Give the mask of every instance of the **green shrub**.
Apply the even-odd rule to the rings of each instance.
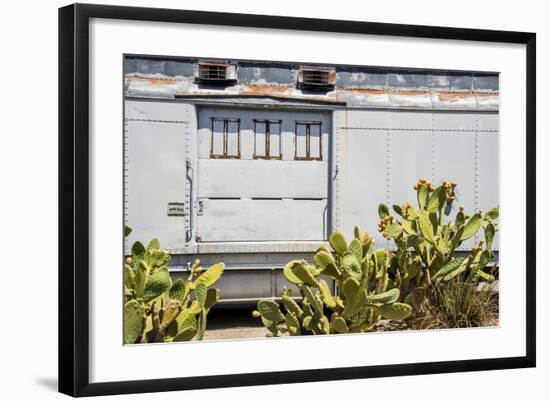
[[[496,282],[476,284],[462,282],[459,278],[449,282],[444,282],[437,286],[434,286],[427,296],[423,304],[424,313],[408,320],[408,327],[412,329],[431,329],[454,328],[485,327],[498,325],[499,308],[498,289]]]

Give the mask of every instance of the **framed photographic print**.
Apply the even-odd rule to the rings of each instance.
[[[59,9],[59,326],[59,390],[65,394],[83,396],[529,367],[535,366],[535,33],[527,33],[271,16],[77,4]]]

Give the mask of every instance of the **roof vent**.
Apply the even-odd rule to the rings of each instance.
[[[305,68],[301,68],[298,72],[298,86],[303,88],[316,89],[326,90],[334,88],[335,84],[336,77],[336,73],[334,69],[329,69],[311,68],[307,67]]]
[[[232,64],[215,63],[205,62],[200,62],[194,65],[194,75],[197,80],[205,82],[213,82],[226,83],[231,82],[237,80],[236,65]]]

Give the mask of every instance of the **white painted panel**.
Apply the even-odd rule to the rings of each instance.
[[[499,134],[492,132],[479,133],[479,157],[480,161],[479,170],[479,208],[486,212],[500,204],[499,195],[499,141]],[[495,249],[499,249],[499,236],[497,232],[493,246]]]
[[[239,135],[239,124],[234,121],[229,121],[227,124],[227,133],[226,144],[227,156],[232,156],[230,157],[238,156],[240,152],[239,151],[239,145],[240,140]]]
[[[269,133],[269,154],[268,156],[277,158],[281,158],[281,123],[271,123]],[[265,149],[264,152],[265,154]]]
[[[198,157],[204,159],[210,158],[211,140],[211,118],[240,119],[240,160],[253,160],[255,148],[254,120],[281,120],[280,146],[283,160],[295,160],[295,137],[296,121],[322,122],[322,141],[323,161],[328,160],[328,140],[331,129],[331,117],[329,112],[321,112],[301,110],[289,110],[285,109],[275,110],[252,109],[248,108],[208,107],[199,108],[198,128],[199,146]]]
[[[434,117],[433,126],[435,131],[444,130],[469,131],[475,131],[477,123],[477,114],[472,112],[438,112],[434,113]]]
[[[128,121],[126,127],[127,131],[126,196],[126,223],[133,228],[131,242],[139,240],[145,242],[157,237],[164,248],[169,249],[183,248],[185,242],[185,225],[183,216],[167,216],[168,202],[185,202],[185,175],[186,171],[185,162],[185,124],[144,121]]]
[[[203,199],[203,214],[198,216],[198,229],[202,242],[231,241],[280,241],[321,240],[325,239],[326,200],[237,200]]]
[[[296,127],[295,147],[296,146],[295,152],[295,156],[298,157],[305,158],[307,155],[307,142],[306,125],[302,124],[298,124]]]
[[[211,153],[215,155],[223,156],[224,154],[225,143],[224,124],[223,120],[214,120],[212,124]]]
[[[414,184],[421,178],[430,179],[432,172],[432,136],[431,131],[391,131],[391,140],[389,148],[391,154],[390,179],[390,184],[391,188],[390,199],[392,204],[402,205],[407,202],[417,206],[416,193],[413,188]]]
[[[424,111],[393,111],[389,111],[388,120],[389,118],[389,127],[395,129],[417,129],[432,130],[432,123],[433,113]]]
[[[391,121],[390,117],[392,112],[383,110],[342,110],[341,127],[354,128],[362,128],[381,129],[390,128]]]
[[[320,126],[318,125],[311,125],[310,128],[310,157],[313,158],[320,158],[321,154],[321,145],[320,141],[321,137]]]
[[[266,130],[267,122],[256,122],[254,126],[255,128],[254,138],[255,144],[255,151],[254,155],[257,157],[263,157],[268,156],[266,153],[266,140],[267,142],[266,134]]]
[[[481,131],[487,131],[485,130],[494,131],[499,131],[499,113],[478,113],[478,129]]]
[[[213,159],[207,160],[199,159],[199,168],[198,194],[200,198],[230,197],[235,198],[255,198],[259,197],[270,198],[326,198],[328,185],[327,180],[327,164],[316,161],[249,160]]]
[[[379,220],[377,211],[379,203],[387,203],[387,138],[388,134],[386,130],[362,130],[358,129],[350,130],[342,129],[341,131],[337,187],[338,194],[337,215],[338,228],[344,232],[348,240],[352,238],[354,226],[358,224],[375,238],[377,246],[383,246],[387,243],[376,229]]]
[[[435,132],[434,167],[434,186],[438,185],[444,180],[455,182],[459,185],[455,189],[456,199],[453,203],[449,216],[444,219],[454,218],[460,205],[464,205],[466,212],[470,214],[474,213],[476,204],[476,196],[475,192],[476,182],[475,165],[476,167],[476,141],[474,132]],[[461,249],[470,249],[474,243],[475,237],[462,244]]]
[[[147,120],[164,121],[188,123],[186,116],[186,109],[190,107],[188,104],[171,101],[162,101],[156,100],[152,101],[148,100],[127,100],[125,103],[124,117],[127,119],[136,120]]]

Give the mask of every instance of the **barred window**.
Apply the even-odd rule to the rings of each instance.
[[[255,143],[254,154],[254,159],[281,159],[281,120],[254,120],[254,139]]]
[[[211,125],[211,158],[240,158],[240,119],[212,118]]]
[[[321,122],[296,122],[295,133],[295,160],[322,160],[321,133]]]

